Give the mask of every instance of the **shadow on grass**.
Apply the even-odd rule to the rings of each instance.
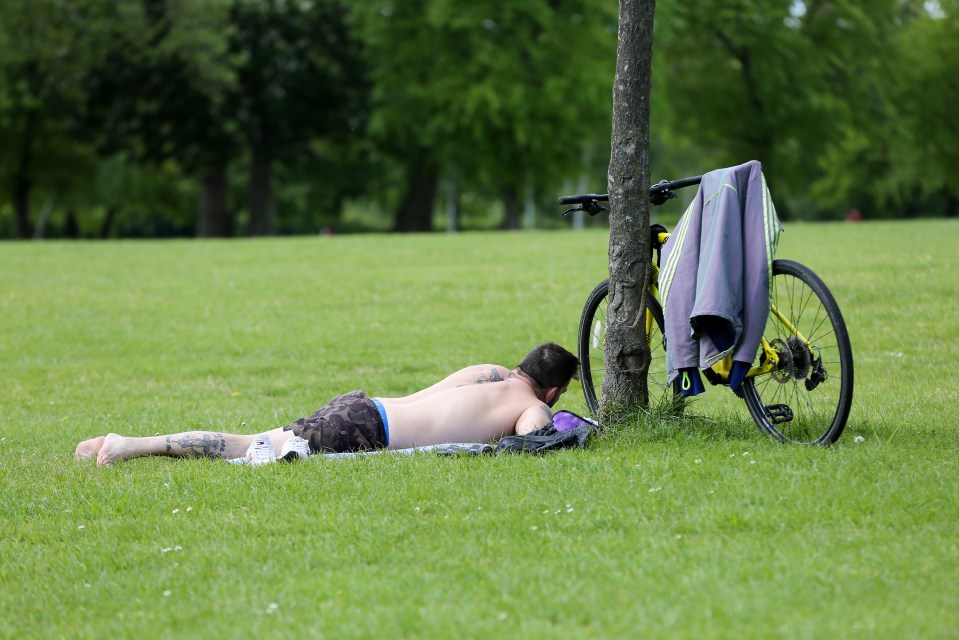
[[[696,404],[682,398],[646,408],[640,407],[614,407],[604,408],[602,427],[593,442],[600,446],[616,445],[629,446],[653,442],[694,443],[768,439],[758,428],[752,420],[739,415],[702,415],[696,412]]]

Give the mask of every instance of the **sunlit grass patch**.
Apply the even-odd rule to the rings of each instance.
[[[0,632],[1,637],[569,637],[949,637],[956,627],[959,415],[957,391],[942,371],[959,358],[959,318],[953,313],[956,223],[941,221],[918,224],[788,225],[778,254],[808,263],[831,286],[849,324],[856,364],[856,400],[846,433],[829,449],[780,445],[759,432],[734,394],[713,386],[678,414],[662,407],[610,421],[585,449],[498,457],[383,456],[248,468],[207,460],[140,459],[102,470],[71,457],[78,440],[111,431],[138,436],[187,429],[260,432],[308,414],[337,393],[357,388],[384,395],[407,393],[470,361],[515,365],[530,346],[548,339],[572,347],[584,297],[605,274],[606,239],[601,232],[304,238],[238,242],[49,243],[0,245]],[[585,413],[581,391],[575,384],[557,407]],[[904,236],[932,260],[900,260]]]

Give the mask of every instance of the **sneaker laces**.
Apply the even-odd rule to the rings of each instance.
[[[253,442],[247,451],[245,458],[247,464],[254,465],[259,465],[271,463],[276,461],[276,456],[274,447],[269,436],[265,434],[254,436]]]
[[[291,435],[282,446],[279,458],[288,461],[292,461],[298,459],[307,459],[310,455],[309,441],[301,437],[295,435]]]

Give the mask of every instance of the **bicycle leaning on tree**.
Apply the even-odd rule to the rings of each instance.
[[[744,400],[753,419],[762,431],[783,442],[829,445],[840,437],[848,419],[853,395],[853,357],[847,330],[837,303],[824,283],[812,270],[797,261],[778,259],[773,261],[770,285],[770,310],[757,355],[737,395]],[[651,403],[662,401],[673,402],[680,395],[679,382],[667,383],[663,308],[658,285],[661,249],[670,235],[665,227],[657,224],[650,227],[653,261],[650,281],[646,293],[646,334],[651,353],[648,380]],[[607,279],[598,284],[588,296],[579,324],[578,341],[581,380],[588,408],[595,413],[599,411],[604,374],[604,349],[609,283]],[[593,216],[608,209],[599,203],[608,202],[608,194],[584,194],[559,197],[558,205],[576,205],[562,214],[582,211]],[[670,182],[664,180],[650,187],[650,202],[657,207],[676,197],[675,190],[701,183],[701,175]],[[713,385],[728,385],[732,362],[731,354],[703,372]]]

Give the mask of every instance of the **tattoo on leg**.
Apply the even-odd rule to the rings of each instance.
[[[176,440],[171,436],[167,437],[166,451],[172,451],[171,443],[176,445],[188,451],[186,453],[198,456],[212,456],[222,454],[226,448],[226,442],[222,433],[202,433],[198,435],[185,435]]]
[[[165,448],[166,452],[172,452],[172,437],[168,435],[165,439],[166,445],[165,443]]]

